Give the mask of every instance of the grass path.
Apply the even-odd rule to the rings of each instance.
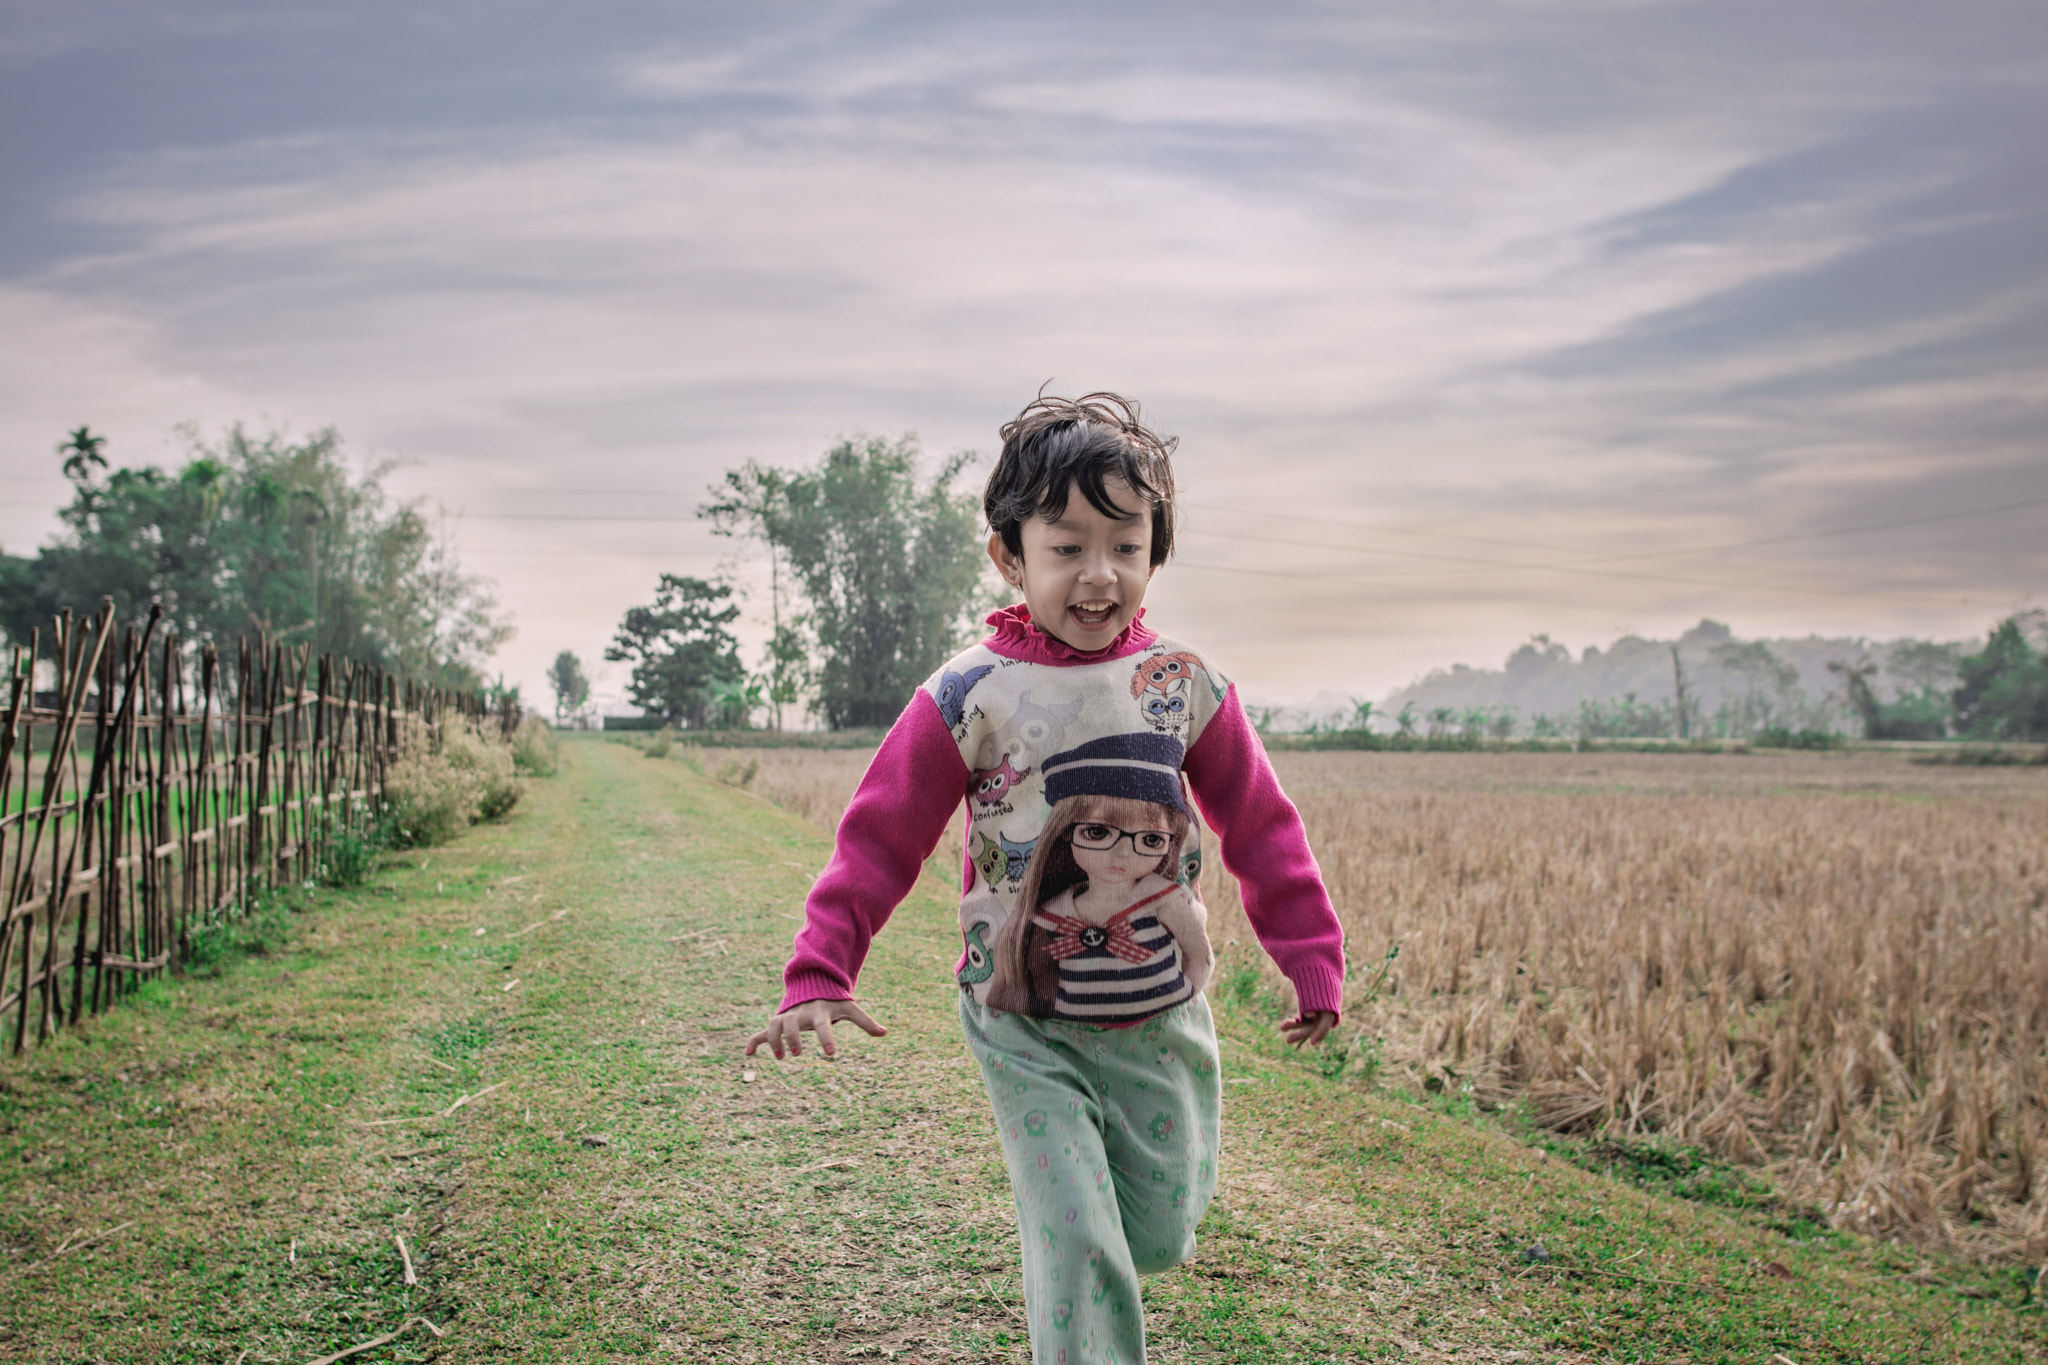
[[[356,1360],[1025,1361],[1012,1216],[993,1125],[953,1017],[955,935],[945,877],[932,874],[877,942],[862,991],[891,1036],[848,1041],[839,1058],[742,1063],[738,1047],[779,997],[779,962],[828,839],[764,802],[618,745],[585,743],[504,822],[392,867],[374,890],[317,896],[275,951],[237,963],[221,979],[173,982],[0,1072],[0,1358],[45,1361],[303,1362],[403,1327],[402,1335]],[[1273,1039],[1274,1008],[1241,972],[1218,1000],[1227,1073],[1224,1180],[1196,1262],[1147,1284],[1155,1361],[1492,1360],[1825,1361],[2048,1360],[2039,1303],[2017,1310],[2013,1283],[1827,1235],[1797,1241],[1771,1229],[1772,1210],[1721,1210],[1646,1193],[1449,1113],[1332,1083]]]

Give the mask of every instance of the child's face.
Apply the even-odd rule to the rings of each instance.
[[[1150,559],[1152,529],[1150,510],[1121,480],[1106,480],[1105,489],[1114,505],[1132,510],[1129,518],[1111,518],[1096,509],[1076,487],[1070,488],[1066,508],[1058,519],[1029,518],[1018,531],[1023,548],[1022,559],[1011,555],[998,534],[990,537],[989,552],[1004,580],[1021,589],[1035,625],[1077,650],[1094,651],[1107,647],[1136,618],[1153,570]]]

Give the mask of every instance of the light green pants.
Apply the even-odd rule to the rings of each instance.
[[[1138,1275],[1158,1273],[1191,1257],[1196,1229],[1215,1191],[1220,1117],[1218,1050],[1208,1003],[1200,996],[1134,1028],[1110,1029],[989,1011],[963,991],[960,1010],[968,1046],[981,1066],[1007,1159],[1020,1221],[1024,1286],[1034,1365],[1141,1365],[1146,1355]]]

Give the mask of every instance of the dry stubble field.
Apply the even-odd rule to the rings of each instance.
[[[1518,1104],[1533,1123],[1563,1133],[1651,1139],[1763,1169],[1786,1196],[1818,1206],[1835,1226],[1995,1261],[2039,1265],[2048,1255],[2048,773],[2041,769],[1922,765],[1898,754],[1371,753],[1278,751],[1273,759],[1302,812],[1348,934],[1354,972],[1344,1033],[1358,1081],[1463,1097],[1482,1112]],[[830,828],[866,765],[865,751],[696,750],[685,760]],[[1251,942],[1233,881],[1211,870],[1205,886],[1219,942]]]

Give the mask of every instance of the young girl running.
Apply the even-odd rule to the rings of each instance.
[[[1217,1044],[1204,989],[1214,964],[1199,889],[1203,824],[1213,830],[1256,935],[1296,989],[1298,1012],[1279,1026],[1290,1043],[1319,1043],[1337,1022],[1344,970],[1342,936],[1296,810],[1283,793],[1233,687],[1194,649],[1158,636],[1141,621],[1146,586],[1172,550],[1175,510],[1170,441],[1143,427],[1136,403],[1106,392],[1075,400],[1039,398],[1002,429],[1003,450],[984,494],[992,561],[1024,601],[989,616],[993,635],[943,665],[913,698],[882,744],[839,824],[835,853],[813,889],[787,966],[781,1011],[746,1046],[796,1054],[807,1029],[833,1054],[832,1023],[848,1021],[877,1037],[886,1031],[852,1000],[870,941],[911,887],[964,795],[968,802],[958,978],[962,1026],[993,1103],[1019,1212],[1027,1315],[1037,1365],[1144,1361],[1139,1277],[1186,1261],[1215,1186],[1221,1099]]]

